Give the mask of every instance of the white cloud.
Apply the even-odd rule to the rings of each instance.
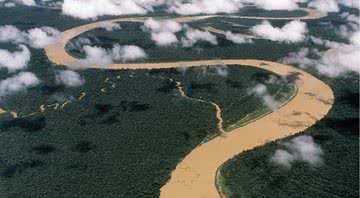
[[[28,88],[34,87],[35,86],[40,83],[40,81],[33,73],[29,72],[21,72],[17,74],[4,80],[0,81],[0,99],[5,96],[15,93],[15,92],[24,91]]]
[[[353,8],[357,8],[360,9],[360,1],[356,0],[337,0],[338,2],[339,3],[345,6]]]
[[[358,32],[353,33],[351,37],[350,38],[350,42],[355,45],[360,46],[360,31],[356,31]]]
[[[312,36],[309,37],[312,42],[317,45],[322,45],[329,48],[336,48],[342,46],[346,45],[345,44],[331,41],[329,40],[323,40],[323,39]]]
[[[314,8],[319,11],[322,12],[326,13],[331,12],[338,12],[340,10],[338,4],[336,0],[313,0],[315,1],[311,1],[308,5],[308,7]]]
[[[152,18],[148,18],[144,23],[144,27],[151,30],[153,32],[169,32],[174,33],[178,32],[182,30],[182,26],[177,22],[173,20],[165,20],[161,21],[155,20]]]
[[[159,33],[151,33],[151,38],[155,43],[156,45],[161,46],[169,46],[178,43],[178,40],[175,34],[170,32],[161,32]]]
[[[133,45],[126,45],[122,46],[117,44],[115,44],[112,49],[106,49],[99,47],[94,46],[89,46],[87,45],[83,47],[86,57],[85,59],[81,59],[73,64],[75,66],[79,65],[82,66],[101,66],[105,67],[111,64],[113,64],[115,60],[119,60],[123,62],[130,61],[147,58],[147,56],[143,49],[137,46]]]
[[[21,51],[10,52],[10,51],[2,49],[0,49],[0,68],[5,68],[9,70],[11,72],[25,68],[30,60],[31,54],[29,50],[26,46],[22,45],[20,45]]]
[[[4,6],[7,7],[15,7],[17,3],[18,4],[29,6],[35,6],[37,5],[35,1],[36,0],[0,0],[0,3],[4,2]]]
[[[60,32],[57,30],[51,27],[44,26],[39,28],[35,28],[31,29],[26,32],[25,31],[21,31],[17,28],[14,26],[8,25],[4,25],[6,26],[0,26],[0,42],[8,42],[17,43],[28,44],[32,47],[37,48],[44,48],[47,46],[56,42],[58,42],[60,36]]]
[[[249,93],[247,94],[254,94],[258,97],[260,97],[263,101],[264,105],[268,107],[271,111],[277,111],[280,105],[279,102],[278,102],[269,94],[266,86],[262,84],[258,84],[247,92]]]
[[[360,21],[358,16],[349,14],[345,12],[339,15],[343,18],[348,22],[347,25],[341,25],[337,31],[341,36],[349,41],[348,43],[342,43],[326,40],[320,38],[316,38],[311,36],[311,41],[317,45],[321,45],[330,48],[326,51],[322,52],[317,55],[319,56],[315,58],[310,54],[306,54],[306,56],[312,56],[312,58],[306,58],[312,61],[311,64],[303,64],[300,59],[294,63],[302,64],[302,65],[315,67],[320,73],[326,75],[330,77],[336,77],[341,76],[349,72],[355,72],[360,74],[360,30],[359,25]]]
[[[97,66],[108,66],[108,65],[113,63],[113,59],[112,54],[107,51],[107,50],[100,47],[93,46],[89,46],[87,45],[83,47],[86,57],[85,59],[81,59],[77,62],[74,64],[78,64],[78,63],[82,66],[92,66],[96,65]]]
[[[85,82],[85,80],[77,73],[73,71],[69,70],[63,70],[65,71],[61,71],[56,74],[56,83],[58,84],[62,84],[66,86],[67,87],[75,87],[82,86]]]
[[[255,26],[250,29],[254,34],[265,39],[268,39],[273,41],[277,41],[289,43],[295,43],[303,41],[305,39],[305,35],[308,31],[307,28],[306,23],[296,20],[295,20],[285,24],[283,27],[279,28],[278,27],[274,27],[267,21],[263,21],[262,24],[258,25]]]
[[[320,73],[328,76],[329,77],[337,77],[349,72],[355,72],[360,74],[360,63],[359,32],[355,32],[349,39],[351,44],[338,43],[333,41],[323,40],[319,38],[311,37],[311,39],[314,43],[318,45],[322,45],[329,48],[328,50],[321,52],[317,50],[312,50],[305,48],[301,49],[299,52],[291,53],[286,57],[280,60],[282,62],[286,64],[298,64],[302,67],[313,67]]]
[[[320,146],[315,143],[312,137],[307,135],[302,135],[304,136],[299,136],[294,138],[288,142],[283,143],[287,150],[280,149],[276,150],[274,154],[271,158],[271,162],[280,165],[290,168],[293,162],[298,161],[305,162],[312,166],[317,166],[321,164],[322,160],[321,156],[323,155],[323,152]]]
[[[118,45],[114,45],[113,49],[112,50],[112,55],[114,60],[121,60],[124,62],[128,61],[132,61],[146,58],[147,56],[144,50],[141,48],[137,46],[133,45],[126,45],[122,46]]]
[[[271,162],[272,162],[279,165],[284,166],[288,168],[292,167],[291,166],[293,161],[295,160],[292,154],[291,155],[288,151],[281,149],[277,149],[274,154],[271,158]]]
[[[62,6],[62,10],[63,14],[82,19],[95,19],[100,16],[111,15],[117,15],[140,14],[145,14],[149,11],[153,11],[153,7],[164,2],[161,0],[65,0]]]
[[[12,2],[8,2],[3,5],[8,8],[15,7],[16,5],[16,4]]]
[[[185,37],[182,38],[182,45],[185,47],[190,47],[192,46],[199,41],[204,41],[208,42],[213,45],[217,45],[218,43],[216,38],[217,37],[210,33],[211,32],[205,31],[196,30],[189,28],[185,33]]]
[[[340,47],[336,48],[333,48],[325,52],[319,62],[316,66],[317,70],[321,73],[329,76],[330,77],[336,77],[344,73],[352,71],[357,73],[360,74],[360,59],[359,61],[360,54],[360,50],[358,46],[352,45],[349,45]]]
[[[320,156],[324,153],[323,152],[320,146],[315,143],[312,137],[307,135],[302,135],[304,136],[299,136],[294,138],[289,142],[288,143],[284,143],[285,145],[294,156],[295,158],[308,163],[314,166],[320,164],[322,161]]]
[[[151,39],[159,46],[169,46],[177,43],[178,41],[177,37],[176,37],[175,33],[180,31],[182,30],[182,26],[178,23],[176,21],[170,20],[158,21],[151,18],[147,19],[144,23],[144,30],[150,30],[151,32]]]
[[[121,29],[121,28],[120,24],[107,21],[102,22],[98,23],[98,28],[102,28],[106,30],[106,31],[110,31],[117,30]]]
[[[335,30],[339,35],[346,39],[347,39],[353,36],[354,34],[354,32],[356,32],[360,31],[359,25],[360,23],[360,17],[356,15],[351,14],[347,12],[345,12],[340,14],[340,16],[348,22],[346,25],[340,25],[339,29],[337,30]]]
[[[299,7],[296,2],[297,1],[291,0],[256,0],[255,3],[256,6],[263,9],[268,10],[295,10],[299,8]]]
[[[305,3],[309,1],[307,0],[265,0],[238,0],[243,3],[255,5],[256,7],[267,10],[294,10],[299,9],[299,5],[296,3]]]
[[[227,66],[223,64],[220,64],[214,67],[212,68],[214,68],[217,75],[223,77],[227,77],[228,75],[228,68]]]
[[[319,56],[321,54],[316,50],[312,50],[308,48],[301,48],[300,51],[291,53],[289,53],[287,57],[285,57],[283,58],[279,61],[285,64],[299,64],[300,67],[305,68],[309,66],[314,65],[316,64],[316,60],[307,57],[311,52],[311,54]]]
[[[67,47],[71,50],[75,49],[83,51],[82,50],[82,46],[89,45],[93,44],[92,43],[89,38],[79,37],[78,38],[71,40],[67,45]]]
[[[240,34],[235,34],[230,31],[226,31],[225,34],[226,39],[233,42],[234,43],[238,44],[247,43],[252,43],[252,40],[245,37],[244,35]]]
[[[37,1],[38,6],[40,6],[42,8],[57,9],[61,9],[62,3],[63,5],[63,0],[40,0],[42,1]]]
[[[206,14],[227,13],[234,13],[239,11],[239,9],[243,7],[243,5],[240,0],[192,0],[184,2],[179,0],[178,0],[171,2],[168,10],[169,12],[173,12],[181,15],[185,15]]]
[[[19,30],[19,29],[14,26],[10,25],[3,25],[5,26],[0,26],[0,42],[7,42],[20,43],[25,41],[25,37],[24,33]]]
[[[360,17],[356,15],[352,14],[351,14],[348,12],[344,12],[340,14],[340,17],[344,18],[345,20],[346,18],[346,21],[354,23],[358,25],[359,25],[360,21]]]
[[[29,43],[32,47],[37,48],[44,48],[51,44],[53,44],[59,41],[60,37],[60,33],[59,31],[55,29],[50,27],[45,26],[40,28],[35,28],[28,30],[28,36]]]
[[[19,0],[19,2],[27,6],[35,6],[36,4],[34,0]]]

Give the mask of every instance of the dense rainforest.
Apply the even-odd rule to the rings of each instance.
[[[214,108],[209,102],[216,102],[223,108],[224,127],[229,127],[256,110],[263,111],[264,107],[259,98],[248,94],[249,89],[259,83],[266,85],[270,94],[278,100],[286,100],[295,91],[292,83],[266,71],[249,67],[225,66],[190,68],[184,72],[182,68],[163,70],[126,70],[118,71],[89,69],[77,71],[86,81],[85,86],[69,88],[55,84],[55,73],[66,68],[51,64],[43,50],[31,49],[32,56],[27,70],[35,73],[41,80],[40,85],[23,92],[2,98],[0,107],[18,113],[19,118],[14,119],[10,113],[0,114],[0,197],[60,197],[80,196],[129,197],[158,197],[160,188],[169,178],[171,172],[182,158],[209,136],[219,134]],[[324,165],[316,169],[311,169],[305,164],[295,164],[291,170],[283,170],[269,163],[269,157],[280,146],[275,142],[241,154],[229,161],[221,168],[222,182],[232,197],[263,197],[267,195],[274,197],[353,197],[358,194],[358,133],[359,83],[357,75],[344,78],[332,79],[317,75],[333,88],[336,99],[331,114],[302,134],[310,134],[324,151]],[[219,46],[214,46],[200,42],[193,48],[170,47],[160,48],[150,41],[150,34],[141,30],[141,23],[121,23],[122,29],[118,31],[93,30],[79,36],[92,40],[94,45],[110,48],[116,43],[137,45],[145,49],[148,56],[147,62],[239,58],[249,58],[275,61],[308,45],[303,43],[293,45],[255,39],[253,44],[236,45],[225,39],[223,35],[217,35]],[[90,22],[61,15],[61,11],[37,8],[17,7],[13,8],[0,8],[0,25],[13,24],[22,30],[47,25],[63,30]],[[215,18],[189,23],[189,27],[198,28],[210,25],[223,30],[248,33],[248,27],[262,22],[253,20]],[[324,25],[330,21],[339,26],[345,23],[339,16],[331,14],[319,20],[308,21],[309,34],[326,39],[342,41]],[[181,97],[176,85],[170,78],[180,82],[188,97],[201,99],[208,102],[198,102]],[[69,52],[76,56],[84,56],[80,49],[68,47]],[[16,50],[16,45],[0,44],[1,48]],[[271,21],[274,26],[282,26],[285,21]],[[0,79],[8,75],[7,71],[0,70]],[[249,8],[245,15],[260,11]],[[166,13],[155,13],[148,16],[164,16]],[[281,84],[268,82],[273,77]],[[114,17],[101,17],[96,20],[110,19]],[[46,106],[44,112],[40,112],[42,104]],[[229,23],[238,23],[243,26],[234,26]],[[316,76],[316,71],[307,70]],[[284,12],[276,15],[289,15]]]
[[[335,78],[331,78],[319,74],[311,68],[307,68],[306,71],[314,75],[329,85],[333,90],[335,97],[334,105],[328,115],[316,124],[300,134],[267,144],[250,151],[243,152],[227,162],[219,169],[220,179],[218,183],[229,197],[358,197],[359,193],[359,154],[359,75],[355,73],[346,74]],[[271,158],[277,149],[283,149],[283,143],[288,142],[294,138],[303,135],[308,135],[312,136],[316,144],[320,146],[323,153],[321,166],[315,167],[311,167],[308,163],[300,162],[294,163],[290,169],[279,166],[271,162]],[[330,30],[326,24],[330,23],[337,26],[344,25],[344,21],[339,16],[330,14],[328,17],[313,21],[308,21],[309,33],[316,36],[339,42],[345,42],[336,35],[336,32]],[[342,10],[356,15],[360,14],[356,10],[352,9],[342,8]]]
[[[209,101],[219,102],[224,110],[224,117],[228,124],[235,122],[254,110],[264,108],[260,99],[247,93],[249,89],[259,83],[267,84],[270,94],[280,100],[288,95],[287,82],[279,84],[266,82],[275,75],[264,70],[243,66],[230,66],[226,68],[219,66],[186,69],[185,74],[183,69],[161,70],[106,70],[90,69],[78,71],[86,81],[82,87],[70,88],[56,84],[55,74],[64,68],[49,63],[42,50],[32,50],[32,57],[28,70],[35,72],[41,80],[40,85],[23,92],[2,98],[2,107],[7,110],[17,112],[19,118],[12,118],[10,113],[0,114],[0,144],[4,145],[0,152],[0,196],[9,197],[29,196],[31,197],[52,195],[57,196],[153,197],[158,196],[160,188],[169,178],[171,172],[183,157],[208,137],[218,134],[217,121],[214,108]],[[180,82],[189,97],[200,98],[207,102],[200,102],[183,97],[174,83],[176,81]],[[246,101],[256,101],[240,107],[236,97],[244,97]],[[226,70],[226,75],[217,73],[219,67]],[[46,109],[41,113],[41,106]],[[233,99],[231,94],[237,94]],[[1,75],[7,75],[4,71]]]
[[[274,153],[276,149],[283,148],[279,142],[273,142],[261,147],[242,153],[225,163],[220,169],[221,181],[220,181],[229,197],[336,197],[358,197],[359,191],[359,157],[358,153],[359,139],[359,78],[357,73],[349,76],[336,79],[331,79],[321,76],[321,78],[332,88],[335,95],[335,102],[333,107],[329,114],[315,125],[298,135],[280,140],[280,142],[288,142],[296,136],[309,135],[313,137],[316,144],[320,146],[323,152],[323,163],[317,167],[311,167],[308,163],[300,162],[296,162],[290,169],[282,167],[270,162],[270,158]]]

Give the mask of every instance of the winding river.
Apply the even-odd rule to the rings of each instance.
[[[197,147],[193,150],[177,165],[176,169],[172,172],[171,177],[167,184],[162,187],[160,197],[165,197],[174,198],[178,197],[185,198],[191,197],[200,198],[207,198],[220,197],[215,185],[215,181],[217,169],[225,162],[234,156],[242,152],[264,144],[268,142],[283,138],[300,132],[310,127],[327,114],[331,108],[334,100],[333,92],[330,87],[320,80],[310,74],[291,66],[263,60],[241,59],[235,59],[233,60],[217,60],[187,61],[152,63],[120,64],[113,64],[105,68],[97,65],[89,65],[88,68],[117,69],[147,69],[170,68],[181,66],[192,66],[215,65],[223,64],[228,65],[246,65],[255,67],[270,71],[283,76],[291,76],[295,81],[298,91],[292,100],[278,110],[244,126],[233,130],[208,142]],[[78,60],[67,53],[64,46],[73,38],[87,31],[97,28],[101,22],[95,22],[89,24],[73,28],[62,32],[61,41],[46,48],[46,54],[53,63],[73,67],[82,67],[78,65]],[[214,15],[182,17],[172,19],[178,22],[188,22],[210,18],[219,17],[226,17],[252,19],[290,20],[295,19],[303,20],[320,18],[326,16],[311,9],[302,9],[309,14],[303,17],[297,17],[275,18],[220,15]],[[108,20],[111,22],[136,22],[143,23],[146,18],[123,18]]]

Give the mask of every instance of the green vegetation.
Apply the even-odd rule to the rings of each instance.
[[[148,56],[145,62],[184,61],[198,60],[219,59],[249,59],[247,58],[275,61],[286,56],[290,53],[296,51],[304,47],[309,47],[307,42],[293,44],[274,42],[261,39],[255,39],[254,43],[240,44],[242,45],[235,44],[225,38],[224,35],[216,34],[218,42],[218,46],[213,46],[205,42],[200,42],[191,48],[185,48],[180,45],[168,47],[157,47],[150,37],[150,33],[141,31],[142,23],[122,22],[120,24],[123,29],[109,32],[103,29],[97,29],[89,31],[73,39],[72,42],[81,37],[91,39],[93,46],[99,46],[105,48],[112,48],[113,44],[128,45],[136,45],[144,49]],[[209,19],[187,23],[190,27],[199,29],[203,27],[210,26],[223,30],[228,30],[237,33],[251,34],[248,28],[260,23],[261,20],[242,19],[218,17]],[[309,30],[309,34],[313,36],[336,41],[344,41],[344,39],[338,37],[330,24],[334,22],[337,26],[346,24],[343,19],[336,15],[328,15],[330,16],[317,20],[310,20],[306,22]],[[67,44],[67,49],[69,53],[76,57],[84,57],[84,52],[79,48],[71,48]],[[287,21],[271,20],[272,26],[280,27],[284,25]],[[179,39],[185,33],[183,32],[176,33]],[[324,46],[316,46],[320,50],[324,50]],[[241,26],[235,26],[230,23],[237,24]],[[142,59],[137,62],[144,62]],[[270,51],[273,53],[268,53]]]
[[[210,103],[187,99],[181,96],[174,83],[170,83],[170,77],[181,82],[190,96],[202,98],[206,100],[224,100],[222,107],[228,109],[224,115],[229,122],[241,119],[236,112],[240,113],[243,107],[229,109],[227,105],[239,105],[235,100],[225,96],[229,93],[237,94],[241,93],[250,101],[260,101],[256,97],[247,95],[247,89],[258,83],[265,83],[271,73],[250,67],[228,66],[227,77],[218,76],[216,67],[190,68],[184,76],[181,70],[124,70],[118,71],[91,69],[78,71],[86,80],[85,85],[77,88],[66,88],[55,83],[55,73],[62,68],[51,64],[46,58],[43,50],[32,50],[32,57],[28,70],[34,72],[42,81],[40,85],[27,91],[3,98],[1,102],[4,108],[18,113],[21,118],[12,119],[9,114],[0,114],[0,144],[4,145],[0,151],[0,197],[70,196],[143,197],[158,197],[160,187],[168,180],[171,172],[181,159],[205,139],[218,133],[215,109]],[[39,112],[40,105],[59,103],[58,109],[54,110],[55,106],[47,107],[44,113],[38,113],[32,116],[22,117],[33,112]],[[278,92],[283,86],[268,85],[270,93]],[[249,109],[261,108],[260,102],[247,105]],[[3,70],[0,74],[4,79],[8,74]],[[205,75],[198,73],[204,70],[209,72]],[[62,109],[61,105],[68,101],[70,102]],[[212,80],[209,91],[206,85]],[[78,99],[84,91],[85,97]],[[100,91],[105,87],[105,92]]]
[[[199,42],[190,48],[182,47],[180,43],[178,46],[162,47],[157,47],[150,37],[150,33],[141,31],[141,26],[144,24],[138,23],[124,22],[120,24],[122,29],[109,32],[102,29],[97,29],[89,31],[72,39],[73,42],[80,37],[87,38],[93,41],[92,46],[97,46],[110,49],[114,44],[127,45],[136,45],[144,49],[148,56],[145,62],[161,62],[201,60],[218,59],[246,59],[251,58],[256,59],[271,60],[275,61],[285,56],[289,53],[296,51],[300,48],[306,46],[306,43],[293,44],[289,44],[269,41],[260,39],[254,40],[254,43],[240,44],[242,45],[235,44],[228,40],[222,35],[216,34],[218,42],[218,45],[214,46],[206,42]],[[78,48],[69,48],[68,44],[67,49],[70,54],[76,57],[84,57],[84,52]],[[208,26],[208,20],[193,22],[187,24],[195,28]],[[228,29],[222,28],[220,27],[227,23],[220,21],[224,18],[217,18],[218,29],[230,30],[238,28],[236,27]],[[177,33],[179,40],[184,33],[184,32]],[[138,60],[137,62],[144,62],[144,60]],[[273,53],[267,53],[270,49]],[[237,19],[241,21],[248,21],[246,20]]]
[[[0,114],[0,197],[158,197],[160,188],[170,178],[170,173],[181,159],[208,137],[212,137],[218,133],[214,108],[209,102],[216,102],[222,107],[225,127],[229,128],[232,124],[240,125],[252,118],[267,112],[259,98],[248,95],[248,89],[259,83],[265,84],[270,94],[280,101],[288,100],[295,91],[292,81],[284,81],[274,74],[258,69],[247,67],[228,66],[224,75],[223,66],[190,68],[185,72],[181,69],[112,71],[91,69],[78,71],[86,80],[85,86],[75,88],[66,88],[55,83],[55,73],[64,68],[51,64],[42,50],[31,49],[32,55],[28,70],[35,73],[41,80],[40,86],[1,99],[1,107],[19,113],[20,118],[13,120],[9,114]],[[225,164],[221,171],[223,186],[231,192],[233,197],[249,196],[260,197],[271,195],[278,197],[292,197],[298,195],[302,197],[355,197],[358,193],[358,121],[359,95],[358,76],[333,80],[318,76],[332,86],[337,97],[331,115],[303,133],[312,135],[325,152],[324,165],[317,169],[310,169],[304,164],[295,164],[291,170],[285,171],[268,163],[269,156],[279,147],[274,143],[242,154]],[[219,46],[214,46],[200,42],[193,48],[172,47],[158,48],[150,39],[150,34],[140,31],[140,23],[121,23],[122,30],[111,32],[100,30],[90,31],[80,36],[90,38],[96,45],[109,48],[116,43],[137,45],[144,48],[149,57],[148,62],[188,60],[248,58],[275,61],[308,44],[304,43],[293,45],[256,39],[254,44],[236,45],[225,39],[223,35],[218,35]],[[15,8],[0,8],[0,25],[12,24],[23,30],[46,25],[62,30],[89,23],[85,20],[78,20],[62,15],[60,10],[51,10],[19,6]],[[330,21],[340,25],[345,22],[334,14],[320,20],[308,21],[310,34],[327,39],[338,40],[326,24]],[[191,27],[198,28],[210,25],[220,29],[247,33],[248,28],[232,26],[221,18],[188,23]],[[181,97],[174,82],[170,78],[180,82],[189,97],[202,99],[208,102],[200,102]],[[229,18],[225,20],[250,27],[262,21]],[[54,106],[46,107],[45,112],[26,117],[21,117],[39,111],[40,105],[60,103],[55,111]],[[74,56],[83,57],[82,52],[76,49],[68,49]],[[0,79],[13,75],[4,70],[0,70]],[[14,50],[16,45],[1,44],[1,48]],[[160,12],[148,16],[173,16]],[[284,25],[285,21],[272,21],[275,26]],[[269,83],[270,76],[274,76],[278,83]],[[116,17],[102,17],[97,20],[102,20]],[[84,91],[85,98],[78,100]],[[64,108],[60,106],[70,101]]]
[[[187,100],[176,94],[176,90],[166,93],[156,91],[164,85],[164,80],[151,76],[145,75],[146,71],[137,71],[133,73],[129,71],[115,71],[87,70],[80,72],[86,77],[87,83],[83,88],[87,94],[81,101],[77,100],[80,92],[74,95],[54,86],[43,85],[28,92],[7,98],[5,102],[7,109],[27,110],[29,106],[37,106],[36,98],[55,98],[60,94],[66,98],[73,98],[69,104],[62,109],[55,110],[48,108],[43,113],[28,117],[15,119],[9,118],[5,115],[1,115],[0,130],[2,148],[0,152],[0,175],[1,197],[13,196],[18,197],[35,197],[40,196],[67,197],[77,196],[86,197],[90,196],[121,197],[157,197],[160,187],[169,179],[170,173],[181,159],[195,147],[208,135],[217,132],[215,112],[212,106]],[[112,82],[116,83],[116,89],[104,84],[102,76],[110,77]],[[103,93],[99,91],[102,86],[108,87],[107,92]],[[120,79],[115,78],[120,75]]]
[[[24,6],[16,6],[18,7],[10,8],[0,7],[0,19],[1,17],[0,25],[13,25],[21,29],[26,30],[32,28],[43,26],[48,26],[55,27],[60,30],[63,30],[80,25],[87,24],[89,21],[79,20],[75,19],[61,14],[61,10],[44,9],[40,8]]]
[[[270,157],[274,154],[275,150],[282,147],[274,141],[266,145],[240,154],[225,163],[220,170],[220,184],[225,192],[231,197],[322,197],[358,197],[359,191],[359,157],[358,153],[359,145],[359,117],[358,113],[359,105],[359,76],[356,74],[345,77],[347,78],[330,79],[320,76],[324,81],[332,87],[335,95],[335,103],[329,115],[315,125],[304,131],[301,135],[307,134],[312,136],[316,143],[320,145],[324,153],[323,158],[323,163],[320,167],[311,168],[308,164],[299,162],[294,164],[291,169],[285,169],[270,162]],[[280,141],[287,141],[293,138],[292,136]]]
[[[20,5],[12,8],[4,7],[0,7],[0,19],[1,17],[0,25],[14,25],[19,28],[26,30],[32,28],[43,26],[49,26],[54,27],[62,31],[67,29],[81,25],[88,24],[89,22],[106,20],[116,18],[136,17],[138,15],[107,16],[100,17],[95,20],[82,20],[73,18],[69,16],[63,15],[61,9],[46,9],[37,7],[21,6]],[[153,13],[148,13],[148,17],[174,17],[175,15],[164,12],[164,9],[158,9]],[[143,15],[139,15],[139,17],[143,17]]]
[[[308,13],[302,10],[286,11],[288,10],[266,10],[257,8],[254,6],[248,6],[241,9],[241,12],[240,12],[235,15],[242,16],[250,16],[269,17],[300,17],[308,15],[306,14]]]
[[[284,79],[273,73],[261,69],[248,66],[231,65],[226,67],[222,66],[202,67],[193,67],[187,70],[173,69],[154,70],[152,73],[161,73],[181,83],[187,96],[194,98],[213,102],[219,105],[222,110],[222,115],[224,122],[224,126],[225,130],[230,130],[238,127],[238,126],[267,113],[271,111],[270,109],[263,104],[261,96],[260,98],[248,93],[258,84],[263,84],[268,88],[269,95],[273,96],[276,101],[283,103],[290,99],[296,90],[295,85],[291,83],[291,81]]]

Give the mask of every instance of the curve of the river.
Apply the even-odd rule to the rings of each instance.
[[[170,198],[181,197],[211,198],[219,196],[215,184],[216,171],[224,162],[243,151],[262,145],[269,141],[280,139],[303,131],[314,124],[328,113],[332,106],[334,98],[331,88],[323,82],[310,74],[291,66],[269,61],[259,60],[252,60],[237,59],[233,60],[220,60],[186,61],[154,63],[114,64],[104,67],[89,64],[89,68],[117,69],[145,69],[172,68],[180,66],[191,66],[214,65],[224,64],[227,65],[247,65],[259,68],[273,72],[282,76],[291,76],[295,81],[298,91],[295,97],[285,105],[278,110],[242,127],[236,129],[197,147],[193,150],[177,165],[176,169],[172,172],[171,177],[167,184],[162,187],[160,197],[168,197]],[[60,43],[49,46],[45,49],[46,53],[51,61],[59,65],[63,65],[72,67],[76,66],[78,60],[67,53],[65,49],[65,44],[77,35],[98,27],[100,22],[95,22],[89,24],[73,28],[62,33]],[[308,13],[306,17],[282,18],[248,17],[236,17],[241,18],[282,20],[299,19],[316,19],[325,16],[310,9],[305,9]],[[183,17],[173,19],[179,22],[187,22],[209,18],[218,17],[220,15],[209,15],[205,16]],[[122,18],[110,20],[112,22],[144,22],[145,18]]]

